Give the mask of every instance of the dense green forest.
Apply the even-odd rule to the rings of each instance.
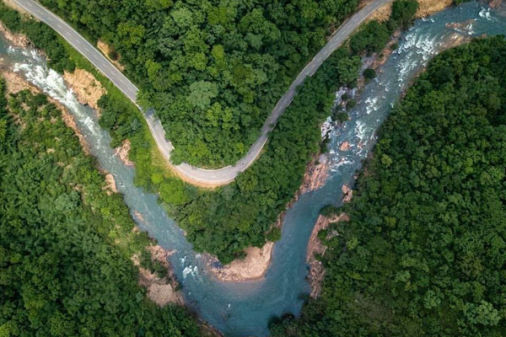
[[[161,309],[146,298],[144,289],[137,285],[138,271],[129,258],[150,243],[146,235],[132,231],[134,225],[120,194],[107,195],[104,189],[104,176],[98,173],[94,160],[84,154],[76,136],[62,123],[61,112],[42,95],[33,95],[27,90],[5,99],[5,82],[0,82],[0,336],[168,336],[201,336],[199,328],[195,321],[182,307],[170,306]]]
[[[319,151],[320,136],[319,125],[331,112],[334,91],[341,85],[354,86],[359,72],[360,59],[358,55],[372,51],[368,47],[371,41],[380,41],[384,45],[393,30],[412,19],[417,3],[413,0],[396,0],[391,20],[381,24],[374,21],[365,26],[351,38],[350,45],[363,45],[352,49],[346,46],[336,51],[312,78],[308,79],[299,89],[297,95],[273,131],[261,157],[231,185],[211,191],[198,189],[185,184],[176,177],[171,176],[159,155],[153,151],[154,145],[138,111],[125,99],[114,93],[114,88],[108,87],[110,92],[99,101],[102,110],[101,125],[109,129],[113,137],[112,146],[116,146],[126,137],[133,143],[130,157],[136,164],[136,183],[160,194],[161,199],[169,212],[186,231],[196,250],[209,252],[218,256],[222,262],[227,262],[241,254],[243,248],[253,245],[262,246],[266,239],[275,240],[280,233],[271,227],[299,187],[307,164],[313,155]],[[0,14],[0,19],[15,31],[32,32],[37,25],[42,31],[49,29],[41,40],[38,35],[32,34],[34,43],[43,48],[53,41],[60,41],[50,29],[39,23],[22,20],[16,12],[5,8]],[[87,66],[67,48],[59,47],[80,67]],[[370,29],[370,25],[377,25],[382,29]],[[381,46],[376,42],[376,49]]]
[[[138,84],[142,91],[140,101],[143,106],[154,108],[175,147],[171,158],[175,164],[183,161],[200,166],[220,167],[234,162],[245,154],[258,135],[261,125],[299,70],[325,42],[325,37],[357,8],[358,0],[291,0],[287,1],[257,0],[246,1],[224,0],[148,0],[119,1],[57,0],[42,0],[42,4],[55,11],[72,23],[93,41],[100,39],[114,47],[111,57],[120,57],[128,75]]]
[[[350,215],[350,222],[331,225],[330,230],[336,230],[339,235],[327,240],[328,249],[322,260],[327,270],[320,299],[308,301],[300,319],[287,317],[271,325],[273,337],[298,336],[460,336],[503,336],[506,329],[506,271],[505,267],[506,257],[506,178],[506,37],[481,39],[448,51],[436,57],[393,111],[380,130],[379,141],[359,178],[353,200],[340,210]]]

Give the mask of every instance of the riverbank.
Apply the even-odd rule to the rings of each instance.
[[[218,259],[208,254],[204,254],[205,263],[207,268],[214,277],[219,280],[225,282],[237,282],[256,281],[262,279],[270,266],[274,244],[273,242],[268,242],[262,247],[249,247],[244,250],[245,257],[241,259],[237,259],[226,265],[222,265]]]
[[[441,11],[453,5],[454,0],[417,0],[419,7],[415,14],[415,18],[423,18],[432,15]],[[392,3],[388,3],[377,10],[374,14],[369,17],[367,21],[376,20],[380,22],[386,22],[390,17],[392,10]]]
[[[332,217],[327,217],[323,215],[319,215],[312,232],[308,243],[307,250],[306,262],[309,266],[309,271],[307,278],[311,288],[310,297],[316,299],[321,292],[322,284],[325,274],[325,270],[321,261],[321,257],[325,254],[327,247],[323,243],[319,237],[320,232],[328,229],[330,224],[349,221],[349,217],[345,212]],[[326,240],[330,239],[338,235],[336,230],[326,234]]]
[[[150,245],[144,248],[149,252],[150,258],[152,262],[160,264],[166,271],[166,275],[161,277],[158,273],[149,270],[141,265],[139,254],[134,254],[131,259],[135,266],[137,266],[139,270],[139,284],[147,289],[147,294],[148,298],[161,307],[162,307],[171,303],[180,305],[184,305],[184,300],[181,291],[178,290],[180,286],[176,279],[171,265],[167,259],[175,252],[169,251],[158,245]]]
[[[321,290],[321,284],[325,275],[325,271],[318,257],[325,253],[326,248],[318,237],[319,232],[327,229],[330,223],[350,220],[346,214],[342,213],[337,217],[330,218],[320,215],[316,222],[308,244],[306,260],[310,267],[308,278],[311,288],[310,297],[317,298]],[[470,33],[474,20],[467,20],[469,21],[451,23],[446,25],[449,28],[455,29],[455,32],[446,37],[441,46],[442,51],[458,46],[471,40]],[[375,53],[369,58],[365,58],[363,64],[363,69],[369,67],[376,70],[386,62],[394,50],[392,47],[397,44],[401,35],[401,31],[396,31],[387,45],[380,53]],[[342,185],[342,203],[350,202],[353,196],[353,190],[347,185]],[[348,151],[350,146],[348,142],[342,142],[339,147],[339,151]],[[359,95],[365,84],[363,77],[360,77],[358,87]],[[320,186],[321,181],[317,181],[309,183],[309,186]],[[310,166],[306,174],[310,178],[314,168]],[[311,189],[306,190],[307,183],[302,185],[302,191],[310,191]],[[317,176],[327,176],[320,171]],[[419,76],[417,75],[409,82],[413,82]],[[447,8],[445,7],[429,7],[435,10],[434,8]],[[368,161],[373,156],[371,151]],[[402,99],[404,94],[400,94]],[[357,175],[353,177],[356,179]]]
[[[132,258],[133,264],[139,268],[139,284],[147,289],[147,297],[160,306],[164,306],[170,303],[184,305],[184,301],[181,292],[177,290],[179,287],[172,269],[167,258],[172,254],[158,245],[150,244],[144,248],[149,252],[153,262],[161,264],[166,270],[166,276],[162,277],[158,277],[155,273],[144,267],[140,263],[138,254],[134,254]],[[41,90],[27,81],[20,75],[5,68],[0,61],[0,76],[5,79],[6,87],[6,95],[16,94],[24,90],[29,90],[33,95],[44,94]],[[90,155],[89,145],[85,141],[84,137],[77,127],[75,119],[60,102],[46,96],[48,101],[56,106],[61,113],[61,117],[67,127],[71,129],[77,137],[85,154]],[[116,184],[113,176],[103,170],[99,170],[104,178],[105,184],[103,188],[107,194],[117,193]],[[138,227],[134,227],[134,232],[138,233]],[[22,121],[20,121],[21,128],[23,126]],[[118,244],[122,241],[119,238]]]

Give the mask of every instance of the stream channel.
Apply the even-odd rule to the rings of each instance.
[[[330,173],[325,185],[318,190],[304,194],[287,212],[283,224],[281,240],[275,244],[271,265],[264,279],[253,282],[223,283],[216,280],[205,270],[202,256],[194,251],[181,230],[159,204],[157,196],[134,185],[135,168],[124,166],[109,145],[111,136],[99,126],[95,113],[89,107],[79,104],[71,90],[65,85],[62,76],[47,67],[45,59],[35,50],[15,48],[0,36],[0,57],[4,65],[18,73],[50,96],[64,104],[75,117],[78,126],[90,146],[91,154],[96,157],[99,165],[114,176],[117,186],[139,227],[147,232],[164,248],[177,251],[170,258],[178,279],[182,284],[186,304],[197,312],[201,318],[228,336],[265,336],[269,333],[267,325],[270,318],[288,313],[299,314],[303,304],[304,294],[308,294],[310,289],[307,280],[306,247],[320,208],[329,203],[338,204],[341,197],[341,185],[353,183],[353,177],[375,142],[375,132],[405,89],[430,59],[443,49],[445,44],[457,34],[472,36],[506,34],[506,20],[504,6],[496,11],[475,2],[470,2],[417,21],[408,31],[402,34],[398,47],[385,64],[378,69],[378,76],[365,87],[356,105],[349,113],[351,119],[342,126],[331,128],[329,148]],[[350,143],[349,151],[340,151],[339,146],[345,141]],[[455,22],[465,24],[458,28],[451,28],[446,25]],[[142,219],[135,216],[137,212],[142,215]]]

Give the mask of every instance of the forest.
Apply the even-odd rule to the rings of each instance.
[[[229,0],[175,0],[94,1],[84,0],[42,0],[41,3],[65,18],[94,43],[99,39],[114,47],[111,58],[120,58],[127,75],[142,89],[139,100],[142,106],[154,108],[175,148],[171,157],[174,163],[186,162],[202,167],[221,167],[233,163],[245,154],[258,135],[263,122],[298,72],[325,42],[325,38],[349,15],[355,11],[359,0],[296,0],[282,1],[260,0],[243,1]]]
[[[271,330],[273,337],[406,336],[503,336],[506,329],[506,281],[505,265],[506,259],[506,176],[506,38],[502,36],[475,40],[469,44],[444,52],[431,61],[428,67],[393,110],[379,132],[379,141],[358,178],[353,200],[338,210],[350,215],[350,222],[332,224],[328,231],[319,234],[329,248],[321,259],[326,269],[321,296],[305,304],[300,320],[289,315],[272,321]],[[338,235],[327,236],[332,231],[337,231]],[[328,207],[323,210],[327,213],[332,209]]]
[[[361,55],[379,50],[386,44],[392,31],[410,23],[417,7],[416,0],[395,0],[391,19],[383,24],[372,20],[353,35],[348,45],[336,51],[322,66],[317,73],[300,87],[297,95],[273,131],[261,157],[232,184],[211,191],[199,189],[184,183],[168,171],[163,160],[159,155],[139,112],[104,79],[100,80],[110,90],[99,102],[102,112],[100,124],[110,132],[113,139],[111,146],[118,146],[125,137],[130,139],[132,147],[129,157],[136,163],[136,184],[158,193],[167,211],[187,233],[196,250],[209,252],[217,256],[224,264],[240,256],[244,248],[250,246],[262,246],[266,241],[279,239],[279,229],[272,227],[277,218],[298,190],[307,165],[315,154],[322,149],[319,126],[328,115],[332,114],[334,92],[341,84],[354,88],[359,72]],[[78,65],[94,72],[93,67],[85,62],[48,27],[38,22],[20,19],[19,14],[5,7],[0,12],[0,19],[12,30],[27,33],[37,47],[43,48],[57,44],[67,60],[64,68]],[[334,115],[343,122],[347,120],[346,112],[335,111]],[[43,34],[33,33],[39,29]]]
[[[98,172],[94,159],[84,154],[76,136],[62,121],[61,112],[41,94],[33,94],[27,90],[5,97],[5,83],[1,79],[0,84],[0,326],[0,336],[138,336],[197,337],[202,335],[194,317],[181,306],[168,306],[160,308],[146,298],[144,289],[138,285],[138,270],[129,259],[132,255],[143,250],[150,242],[146,234],[132,231],[134,224],[121,196],[117,194],[108,195],[104,189],[104,176]]]

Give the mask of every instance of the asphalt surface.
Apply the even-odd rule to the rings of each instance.
[[[268,134],[272,130],[278,119],[290,104],[296,93],[296,89],[308,76],[312,76],[327,58],[339,47],[343,44],[353,31],[357,29],[363,21],[377,9],[394,0],[374,0],[352,16],[336,31],[328,42],[302,70],[276,105],[262,127],[260,136],[250,148],[247,154],[232,166],[228,166],[218,169],[203,169],[186,164],[174,165],[170,164],[170,156],[173,146],[165,137],[165,132],[160,122],[152,112],[144,112],[145,119],[160,151],[169,164],[182,179],[191,183],[207,186],[216,186],[225,185],[233,181],[237,175],[252,165],[261,152],[268,139]],[[14,2],[32,15],[52,28],[97,68],[137,106],[136,99],[139,89],[100,52],[83,37],[64,21],[34,0],[14,0]]]

